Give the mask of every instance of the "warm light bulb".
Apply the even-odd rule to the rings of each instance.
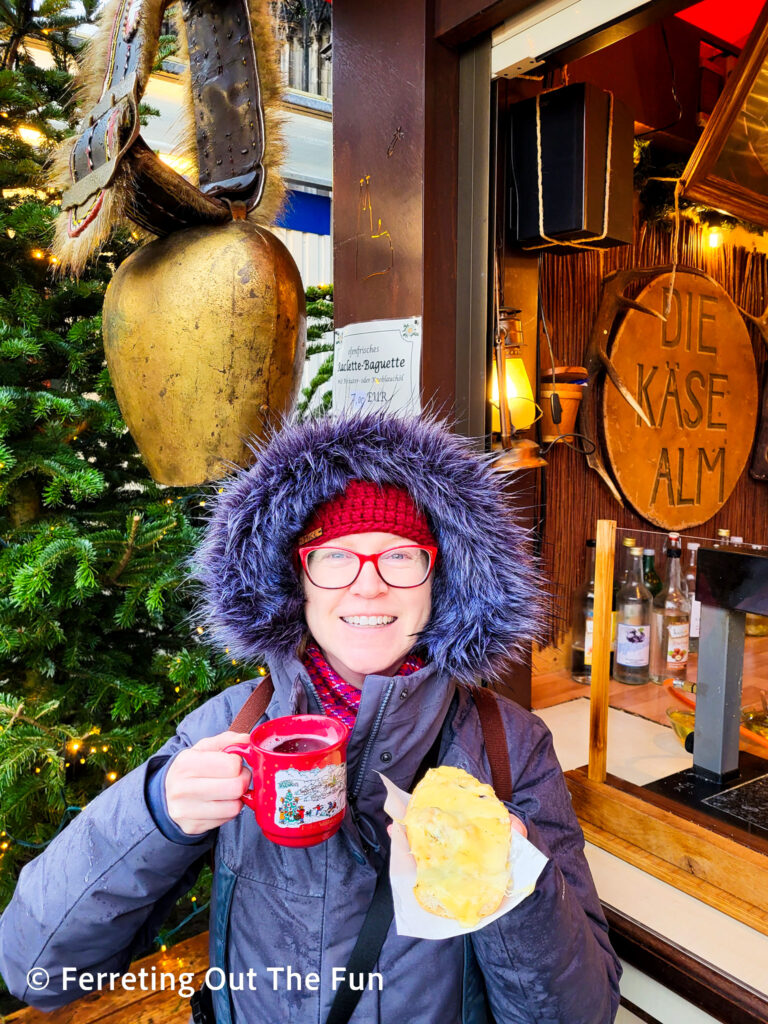
[[[723,236],[722,231],[718,228],[712,228],[708,233],[707,239],[709,248],[716,248],[723,244]]]
[[[30,146],[38,147],[45,142],[45,137],[43,133],[33,127],[25,126],[20,126],[17,130],[18,136]]]
[[[509,357],[505,360],[507,400],[513,431],[527,430],[536,419],[536,408],[530,382],[523,361],[520,357]],[[492,377],[492,431],[497,433],[501,432],[497,370],[494,359]]]

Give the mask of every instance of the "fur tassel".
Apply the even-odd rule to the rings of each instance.
[[[432,614],[416,645],[430,660],[462,682],[501,678],[506,666],[543,635],[542,598],[527,533],[519,524],[498,476],[493,473],[487,457],[475,453],[472,441],[450,432],[446,424],[431,414],[406,418],[377,413],[362,413],[311,420],[300,424],[287,421],[263,441],[253,441],[254,465],[235,474],[217,495],[204,540],[189,566],[201,587],[200,621],[219,645],[228,647],[233,657],[253,662],[270,656],[283,659],[296,653],[306,633],[301,582],[291,557],[297,539],[314,509],[344,489],[352,478],[404,486],[427,515],[440,548],[432,585]]]
[[[265,140],[264,166],[267,180],[261,202],[248,216],[250,220],[266,226],[273,223],[285,200],[285,188],[280,173],[284,152],[281,112],[281,85],[272,17],[268,0],[248,0],[264,106]],[[91,223],[76,237],[69,235],[69,213],[63,210],[58,218],[51,250],[58,260],[58,271],[79,274],[92,254],[102,247],[116,228],[124,226],[146,241],[154,237],[133,223],[126,215],[127,200],[133,190],[130,160],[125,158],[111,186],[103,193],[99,209]],[[101,98],[106,73],[113,20],[121,0],[109,0],[100,14],[97,31],[87,45],[80,70],[76,93],[78,109],[85,115]],[[182,77],[184,84],[184,100],[180,116],[182,127],[180,143],[174,149],[174,154],[184,157],[195,170],[189,177],[197,185],[197,156],[190,74],[188,66],[185,28],[179,11],[176,18],[180,41],[180,55],[187,65]],[[69,161],[74,140],[70,139],[60,146],[52,161],[48,179],[51,186],[64,192],[71,184]],[[152,26],[151,33],[157,34],[168,0],[143,0],[141,15],[145,25]],[[156,47],[144,46],[138,71],[141,94],[144,90],[152,70]]]

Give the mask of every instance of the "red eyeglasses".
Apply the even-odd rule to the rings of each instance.
[[[400,588],[412,588],[422,585],[430,574],[436,562],[437,548],[432,546],[414,545],[402,545],[374,554],[365,555],[347,549],[325,546],[307,546],[299,549],[299,556],[306,575],[315,586],[325,589],[341,589],[354,583],[366,562],[372,562],[380,578],[389,586]]]

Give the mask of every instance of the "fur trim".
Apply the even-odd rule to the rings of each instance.
[[[200,620],[216,642],[229,648],[232,656],[253,662],[272,656],[282,660],[295,654],[305,632],[302,586],[290,554],[314,508],[345,489],[352,478],[403,486],[426,513],[438,543],[439,555],[432,586],[432,614],[417,645],[436,666],[462,682],[500,677],[511,661],[541,635],[540,605],[535,565],[529,550],[531,539],[518,523],[498,475],[493,473],[488,458],[474,452],[472,441],[455,434],[432,414],[407,418],[378,413],[360,413],[285,424],[265,440],[251,442],[256,462],[249,468],[236,473],[217,495],[205,537],[190,566],[201,587]]]
[[[285,149],[282,133],[281,104],[281,86],[273,21],[268,0],[249,0],[249,9],[264,109],[265,145],[263,164],[267,177],[260,205],[248,213],[248,219],[266,227],[274,222],[285,200],[285,187],[279,172]],[[116,228],[124,226],[146,242],[154,237],[129,219],[125,210],[134,185],[129,152],[123,159],[111,186],[103,193],[100,209],[89,225],[77,237],[69,237],[69,214],[65,210],[58,216],[51,251],[57,258],[59,272],[80,273],[91,255],[101,249]],[[76,92],[78,109],[85,115],[94,107],[103,93],[113,21],[121,0],[109,0],[100,13],[97,31],[87,45],[80,69]],[[184,158],[194,170],[189,176],[194,185],[198,183],[198,165],[193,106],[185,27],[179,10],[175,18],[180,40],[180,57],[188,63],[182,76],[184,98],[178,121],[181,125],[180,141],[172,153]],[[139,33],[150,36],[144,44],[138,69],[139,95],[143,94],[152,71],[160,25],[168,0],[143,0]],[[50,186],[64,192],[71,184],[69,159],[76,137],[63,142],[53,157],[48,177]]]

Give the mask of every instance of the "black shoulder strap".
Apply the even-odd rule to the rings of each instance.
[[[338,986],[326,1024],[347,1024],[361,997],[362,991],[352,990],[347,981],[351,976],[371,973],[379,956],[394,915],[392,894],[389,876],[389,848],[379,871],[372,901],[347,964],[343,982]],[[428,769],[438,766],[443,729],[442,724],[429,750],[420,764],[413,781],[413,787],[423,778]]]

